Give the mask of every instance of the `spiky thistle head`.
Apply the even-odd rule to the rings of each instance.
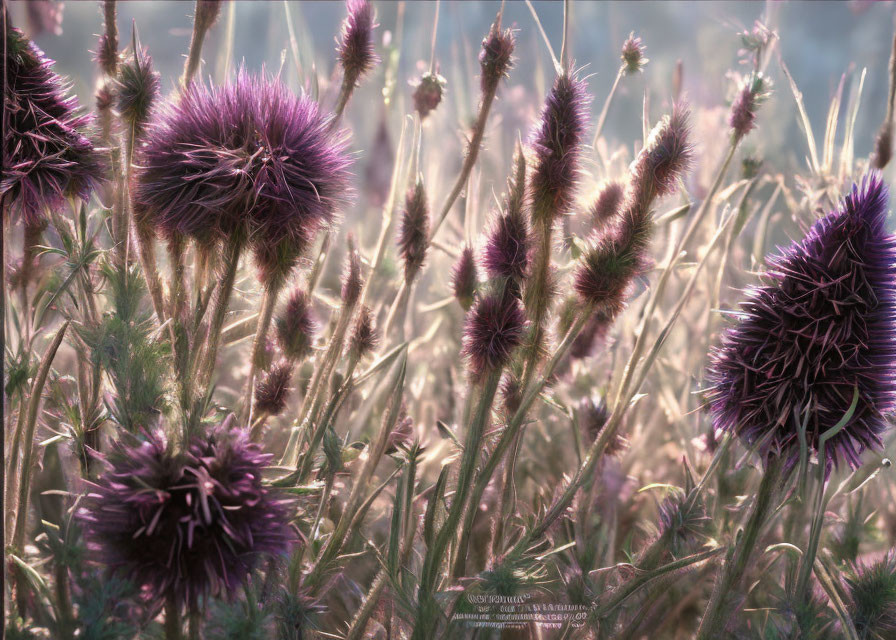
[[[771,93],[771,81],[761,73],[753,73],[742,81],[729,113],[728,122],[735,140],[740,140],[756,127],[756,115],[759,107]]]
[[[91,119],[80,112],[76,97],[67,95],[69,87],[65,80],[51,70],[54,63],[17,29],[7,28],[7,53],[5,64],[4,110],[6,115],[3,145],[3,174],[0,183],[0,194],[4,195],[12,213],[20,216],[26,224],[36,225],[41,223],[48,209],[57,209],[64,205],[67,198],[89,199],[91,192],[103,178],[103,165],[100,155],[86,134]]]
[[[418,179],[415,184],[406,194],[404,210],[402,214],[397,242],[399,251],[404,267],[405,282],[411,283],[424,263],[429,238],[430,216],[426,193],[422,180]]]
[[[855,186],[838,208],[816,222],[803,239],[768,260],[769,267],[760,285],[748,291],[739,311],[737,323],[724,333],[719,347],[714,350],[708,376],[708,397],[715,427],[734,432],[751,446],[756,445],[763,457],[781,456],[791,466],[799,459],[800,431],[804,423],[807,446],[818,451],[820,436],[845,419],[840,431],[828,440],[824,453],[827,469],[843,460],[855,469],[860,463],[860,455],[866,448],[879,448],[886,424],[885,417],[896,405],[896,320],[892,309],[896,298],[896,239],[886,232],[887,190],[881,178],[874,173]]]
[[[526,323],[525,314],[517,298],[505,292],[492,292],[478,297],[474,305],[467,314],[464,327],[463,352],[467,360],[469,374],[474,381],[482,380],[487,375],[499,371],[509,363],[514,351],[522,342]]]
[[[160,87],[160,74],[153,70],[151,57],[144,48],[138,47],[131,57],[119,66],[115,82],[115,94],[117,98],[117,109],[123,120],[133,131],[136,137],[141,136],[149,119],[150,113],[158,96]]]
[[[267,286],[286,276],[319,230],[333,222],[338,208],[346,199],[350,161],[344,135],[329,128],[331,119],[323,114],[312,99],[294,96],[279,80],[250,75],[241,69],[235,81],[221,86],[208,86],[195,82],[184,88],[179,97],[168,102],[147,133],[145,143],[138,154],[133,213],[139,225],[168,237],[187,236],[207,245],[223,239],[247,238],[253,249],[261,280]]]
[[[853,564],[843,577],[849,597],[849,612],[856,630],[861,638],[892,638],[896,632],[896,552],[891,550],[881,559],[876,562],[864,565]]]
[[[280,314],[275,317],[275,328],[277,340],[285,356],[292,361],[299,361],[303,359],[311,352],[319,326],[313,310],[312,302],[307,293],[300,289],[295,289],[289,296]]]
[[[290,361],[284,360],[275,364],[267,371],[263,373],[255,388],[255,408],[260,412],[275,416],[283,412],[286,406],[291,390],[291,382],[293,370],[293,365]]]
[[[374,67],[378,61],[375,51],[373,40],[373,30],[375,26],[374,8],[368,0],[346,0],[347,15],[343,23],[337,50],[345,77],[345,83],[349,86],[355,86],[360,78]]]
[[[376,349],[379,341],[379,335],[374,323],[374,319],[369,307],[363,304],[359,311],[350,337],[349,346],[351,357],[359,359],[363,358],[366,354],[371,353]]]
[[[614,181],[610,181],[602,186],[590,208],[591,225],[593,229],[599,229],[610,223],[620,212],[625,196],[625,190],[622,183]]]
[[[674,552],[677,553],[681,546],[692,543],[700,538],[706,531],[712,519],[707,516],[704,504],[700,498],[691,498],[684,490],[676,489],[660,503],[659,512],[660,534],[668,537]]]
[[[438,107],[442,100],[447,82],[442,76],[437,73],[425,72],[416,84],[412,96],[415,111],[418,113],[421,119],[425,118]]]
[[[483,259],[489,278],[507,278],[521,283],[528,275],[530,260],[530,232],[523,205],[522,197],[517,198],[515,193],[524,191],[517,188],[512,182],[508,197],[505,200],[504,209],[494,220],[487,236]],[[519,183],[524,183],[524,174],[516,177]]]
[[[496,19],[482,43],[482,47],[479,57],[481,74],[480,79],[482,95],[489,95],[496,90],[499,82],[507,73],[513,65],[512,55],[515,47],[515,39],[511,29],[501,30],[500,20]]]
[[[348,234],[347,240],[348,250],[345,267],[342,278],[341,299],[346,307],[353,307],[357,302],[360,297],[363,287],[363,280],[361,270],[361,261],[360,254],[355,245],[353,234]]]
[[[568,212],[574,202],[579,181],[581,148],[585,133],[590,98],[587,92],[585,82],[568,73],[564,73],[556,78],[545,100],[537,126],[530,139],[533,156],[531,175],[532,215],[534,221],[548,222],[555,220]]]
[[[465,311],[472,306],[478,286],[478,270],[473,249],[466,245],[452,268],[451,280],[454,297]]]
[[[622,310],[632,284],[636,276],[645,270],[650,263],[646,250],[646,233],[635,242],[634,235],[620,233],[613,229],[606,229],[594,233],[587,241],[587,248],[580,261],[575,273],[573,287],[581,302],[593,306],[594,310],[610,319],[615,318]]]
[[[632,166],[631,191],[636,202],[651,201],[655,198],[669,195],[675,191],[678,179],[684,175],[691,166],[693,155],[693,146],[690,140],[689,109],[685,104],[674,104],[670,114],[663,117],[651,131],[642,150]]]
[[[89,550],[113,572],[125,576],[141,587],[142,595],[155,607],[170,599],[180,608],[195,610],[206,596],[233,596],[263,556],[285,554],[294,538],[289,522],[289,502],[262,483],[262,473],[270,458],[241,431],[229,431],[226,422],[206,436],[193,439],[183,451],[176,452],[159,433],[150,434],[142,441],[117,442],[110,456],[107,470],[92,484],[77,513],[84,527]]]
[[[610,411],[603,397],[594,395],[582,399],[576,407],[576,415],[581,432],[585,439],[587,444],[593,443],[607,424],[610,417]],[[616,433],[607,445],[605,451],[605,455],[613,456],[625,450],[627,442],[623,436]]]
[[[624,43],[621,52],[622,68],[624,75],[632,75],[641,72],[645,65],[650,61],[644,55],[646,48],[643,44],[640,37],[635,37],[633,31]]]
[[[119,61],[119,54],[117,48],[117,42],[110,37],[108,33],[104,33],[98,37],[97,49],[94,54],[94,58],[104,73],[110,77],[114,77],[117,73]]]

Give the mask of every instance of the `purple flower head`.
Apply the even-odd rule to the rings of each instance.
[[[735,432],[751,446],[757,445],[763,457],[784,456],[789,466],[798,461],[800,428],[805,422],[808,447],[817,451],[820,436],[846,417],[856,392],[859,400],[844,427],[826,443],[825,454],[827,469],[843,460],[855,469],[860,463],[860,455],[866,448],[879,448],[886,423],[884,417],[896,404],[896,321],[893,310],[896,294],[896,239],[885,231],[888,193],[879,175],[873,174],[852,189],[838,208],[816,222],[804,238],[768,260],[769,267],[760,286],[750,289],[739,311],[737,324],[726,331],[713,355],[708,375],[708,397],[715,427]]]
[[[624,43],[622,48],[621,55],[623,74],[630,75],[641,72],[649,60],[644,55],[646,47],[644,46],[640,37],[635,37],[633,31]]]
[[[421,119],[427,118],[428,114],[436,109],[442,100],[447,82],[442,76],[437,73],[431,73],[427,72],[422,75],[419,81],[416,85],[412,96],[414,107]]]
[[[359,359],[372,352],[376,349],[379,341],[379,336],[374,323],[374,319],[370,309],[366,305],[362,305],[355,322],[350,338],[349,345],[349,349],[352,356]]]
[[[478,271],[474,252],[471,247],[465,246],[458,259],[455,263],[452,269],[452,288],[454,296],[466,312],[472,306],[478,285]]]
[[[607,182],[600,190],[590,209],[591,221],[592,228],[599,229],[610,223],[619,213],[623,203],[625,194],[624,187],[620,182]]]
[[[490,278],[506,278],[521,282],[528,276],[530,257],[530,241],[528,224],[521,202],[515,202],[510,196],[506,202],[505,209],[494,221],[487,237],[483,261]]]
[[[513,64],[512,56],[515,46],[515,39],[511,29],[501,30],[500,24],[497,20],[492,26],[488,34],[482,41],[482,47],[479,58],[481,73],[480,79],[482,95],[486,95],[496,90],[499,82],[507,73]]]
[[[77,513],[84,526],[89,550],[113,572],[125,576],[141,587],[144,599],[155,606],[170,598],[179,606],[194,611],[205,596],[230,597],[244,584],[262,556],[286,553],[294,537],[289,522],[290,503],[262,484],[262,471],[272,457],[250,441],[244,431],[228,431],[226,422],[206,436],[195,438],[184,452],[175,453],[160,433],[152,434],[143,442],[118,442],[110,456],[108,468],[90,488]]]
[[[119,54],[117,50],[117,42],[110,38],[108,34],[104,33],[98,38],[97,49],[94,55],[95,60],[106,75],[112,77],[116,75],[119,62]]]
[[[584,138],[590,97],[587,93],[585,82],[566,73],[557,77],[545,100],[538,126],[531,137],[530,144],[534,155],[531,178],[533,220],[554,220],[566,213],[573,205],[579,180],[580,147]]]
[[[149,118],[150,112],[158,96],[160,87],[159,73],[154,71],[152,67],[152,59],[144,48],[138,48],[137,52],[127,61],[119,66],[118,73],[115,83],[118,110],[123,120],[134,129],[135,135],[140,136]]]
[[[463,353],[467,359],[469,371],[473,380],[478,381],[487,375],[499,370],[508,364],[515,349],[522,343],[525,326],[525,314],[517,298],[510,294],[489,293],[478,298],[475,304],[467,314],[464,328]]]
[[[235,82],[213,88],[192,82],[176,100],[170,101],[150,128],[137,160],[138,168],[133,194],[136,222],[169,237],[185,235],[205,244],[236,236],[250,239],[263,284],[269,284],[286,275],[321,228],[331,224],[347,193],[349,159],[344,135],[330,131],[330,119],[322,114],[313,100],[293,95],[282,83],[240,71]]]
[[[677,104],[673,106],[671,114],[664,117],[654,128],[648,137],[643,150],[633,164],[632,188],[637,201],[647,200],[668,195],[675,191],[678,179],[690,168],[693,154],[693,146],[690,141],[689,110],[685,105]]]
[[[582,257],[575,274],[573,286],[576,293],[583,302],[594,306],[595,310],[612,318],[622,310],[634,278],[646,269],[649,262],[644,243],[629,243],[629,234],[621,233],[614,229],[606,229],[595,233],[588,239],[588,248]]]
[[[291,362],[284,360],[272,366],[270,370],[264,373],[255,388],[255,408],[260,412],[276,416],[284,411],[291,389],[291,381],[293,370],[293,366]]]
[[[4,195],[12,213],[20,215],[26,224],[37,225],[43,220],[47,209],[57,209],[65,204],[66,198],[77,197],[86,201],[103,176],[103,165],[99,154],[85,133],[91,118],[80,113],[76,97],[66,95],[69,88],[66,82],[52,70],[53,62],[17,29],[7,29],[6,85],[4,91],[4,106],[7,118],[3,143],[3,174],[0,183],[0,194]]]
[[[744,79],[730,110],[728,121],[735,139],[741,139],[756,127],[756,115],[759,107],[769,94],[771,89],[771,82],[760,73],[756,73]]]
[[[354,306],[361,294],[363,286],[363,281],[361,271],[361,260],[360,255],[355,246],[354,238],[352,234],[348,234],[347,238],[348,252],[344,272],[342,277],[341,298],[345,306],[350,307]]]
[[[282,311],[275,319],[275,330],[278,342],[286,357],[294,361],[304,359],[311,351],[319,326],[314,314],[310,298],[302,289],[296,289],[290,295]]]
[[[340,61],[344,71],[346,85],[355,86],[362,75],[370,71],[378,61],[375,51],[372,34],[375,27],[374,20],[374,8],[368,0],[346,0],[347,14],[342,26],[341,35],[337,49]]]
[[[405,200],[405,207],[401,219],[397,242],[400,255],[404,264],[405,282],[411,283],[423,264],[427,248],[430,225],[430,217],[426,194],[422,181],[417,180],[414,187],[408,190]]]

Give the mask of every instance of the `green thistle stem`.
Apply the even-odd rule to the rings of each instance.
[[[254,384],[259,360],[266,344],[266,339],[271,323],[275,306],[282,283],[279,282],[273,286],[267,286],[264,291],[253,344],[244,394],[243,408],[241,423],[248,423],[252,418]]]
[[[723,567],[718,577],[711,597],[697,634],[697,640],[712,640],[722,637],[725,626],[732,612],[732,597],[739,584],[759,539],[763,528],[774,507],[774,502],[782,481],[783,462],[778,458],[773,458],[768,461],[759,487],[755,495],[748,519],[733,548],[728,553]]]

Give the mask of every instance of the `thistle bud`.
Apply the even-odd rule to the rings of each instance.
[[[347,16],[343,22],[340,40],[337,49],[340,62],[343,68],[345,84],[350,87],[355,86],[360,78],[374,67],[378,60],[374,47],[372,33],[375,27],[373,7],[368,0],[346,0]]]
[[[442,100],[447,82],[440,74],[427,72],[422,75],[419,81],[416,85],[412,96],[414,107],[421,119],[426,118],[428,114],[436,109]]]
[[[850,605],[848,609],[855,628],[860,637],[877,638],[891,638],[896,632],[896,552],[891,550],[882,558],[876,562],[865,565],[852,564],[843,579],[847,590]]]
[[[887,121],[882,126],[875,140],[875,148],[871,164],[873,169],[883,169],[889,162],[892,156],[892,145],[893,131],[892,122]]]
[[[464,330],[463,345],[463,353],[467,359],[470,376],[475,381],[479,381],[485,376],[501,369],[508,364],[515,349],[522,343],[525,326],[525,314],[517,298],[511,295],[491,293],[479,297],[475,304],[467,314]]]
[[[520,380],[518,376],[509,372],[502,377],[500,388],[504,412],[506,416],[513,416],[519,408],[522,400],[522,392]]]
[[[109,111],[114,103],[114,95],[107,84],[104,84],[97,89],[95,96],[95,102],[97,110],[101,112]]]
[[[622,184],[618,182],[609,182],[602,187],[590,209],[591,223],[593,229],[599,229],[610,223],[619,213],[624,199],[624,188]]]
[[[506,74],[513,65],[512,56],[515,46],[515,39],[511,29],[501,30],[497,19],[492,25],[489,34],[482,40],[482,49],[479,56],[481,72],[481,90],[483,95],[489,94],[496,90],[498,83]]]
[[[508,184],[508,192],[504,202],[504,210],[495,220],[489,232],[484,253],[484,261],[489,278],[505,278],[520,282],[528,275],[530,256],[530,232],[524,209],[525,181],[525,158],[519,149],[516,156],[516,167],[515,174]]]
[[[643,44],[641,38],[635,36],[633,31],[624,43],[621,52],[622,68],[624,75],[630,75],[641,72],[649,60],[644,55],[646,47]]]
[[[370,309],[365,304],[359,311],[350,339],[350,352],[353,358],[361,359],[367,354],[375,350],[378,344],[379,338]]]
[[[729,114],[728,121],[735,139],[739,140],[756,127],[756,115],[758,108],[771,92],[771,82],[760,73],[755,73],[744,80],[733,103]]]
[[[409,447],[413,441],[415,436],[414,421],[408,414],[406,403],[402,401],[397,419],[394,427],[388,436],[386,450],[387,455],[395,453],[400,449],[405,449]]]
[[[531,179],[532,203],[532,217],[534,221],[553,221],[568,212],[574,202],[579,179],[579,162],[581,151],[580,147],[585,134],[587,110],[589,99],[584,82],[566,73],[557,77],[546,99],[541,114],[538,127],[535,131],[530,143],[534,156]]]
[[[467,246],[462,251],[452,270],[452,287],[454,296],[460,304],[462,308],[466,311],[472,306],[478,284],[478,272],[474,253],[472,248]]]
[[[361,273],[361,264],[360,255],[355,246],[353,235],[349,234],[347,238],[348,252],[345,269],[342,279],[341,299],[346,307],[351,307],[355,305],[360,296],[363,285],[363,281]]]
[[[319,326],[314,314],[310,298],[303,290],[296,289],[290,295],[282,312],[275,319],[275,329],[278,342],[286,357],[290,360],[295,361],[304,359],[311,352]]]
[[[678,104],[673,106],[671,114],[666,116],[656,125],[647,138],[644,148],[633,165],[632,188],[637,203],[649,202],[656,198],[674,193],[678,179],[690,168],[692,158],[693,148],[689,138],[690,131],[688,121],[690,113],[686,106]]]
[[[119,61],[119,55],[117,49],[117,44],[108,34],[104,33],[99,38],[94,58],[104,73],[108,76],[113,77],[116,75]]]
[[[424,262],[428,241],[430,222],[430,217],[426,195],[422,181],[418,180],[415,185],[406,194],[404,211],[401,220],[398,238],[399,253],[404,263],[405,282],[410,284],[418,273]]]
[[[119,71],[115,84],[118,110],[123,120],[134,132],[135,136],[140,136],[149,118],[150,112],[159,93],[160,82],[159,73],[152,70],[152,59],[144,49],[138,47],[129,60],[119,66]]]
[[[270,415],[279,415],[285,409],[291,389],[290,385],[293,369],[293,364],[285,360],[272,366],[270,370],[264,373],[255,388],[255,406],[258,411]]]

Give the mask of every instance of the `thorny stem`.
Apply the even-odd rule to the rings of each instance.
[[[421,578],[418,597],[419,605],[417,621],[412,638],[419,640],[429,636],[421,635],[432,632],[430,616],[432,609],[429,605],[432,598],[439,567],[444,557],[444,553],[463,515],[481,448],[482,441],[500,379],[501,369],[488,374],[480,389],[478,404],[469,427],[457,479],[455,494],[445,522],[440,529],[432,546],[428,551]]]
[[[731,613],[733,596],[757,543],[763,527],[773,509],[775,499],[782,480],[783,462],[777,457],[768,460],[760,485],[755,495],[748,519],[734,547],[727,554],[725,563],[717,580],[711,597],[697,634],[697,640],[710,640],[722,637],[723,630]]]
[[[201,61],[201,52],[205,36],[209,25],[201,24],[195,18],[201,11],[199,4],[202,0],[197,0],[194,15],[194,21],[188,56],[185,64],[183,76],[181,82],[181,87],[187,87],[194,77],[199,68]]]
[[[620,67],[618,71],[612,86],[600,113],[597,123],[593,140],[593,145],[596,149],[607,117],[610,106],[614,98],[617,89],[624,72],[624,67]]]

